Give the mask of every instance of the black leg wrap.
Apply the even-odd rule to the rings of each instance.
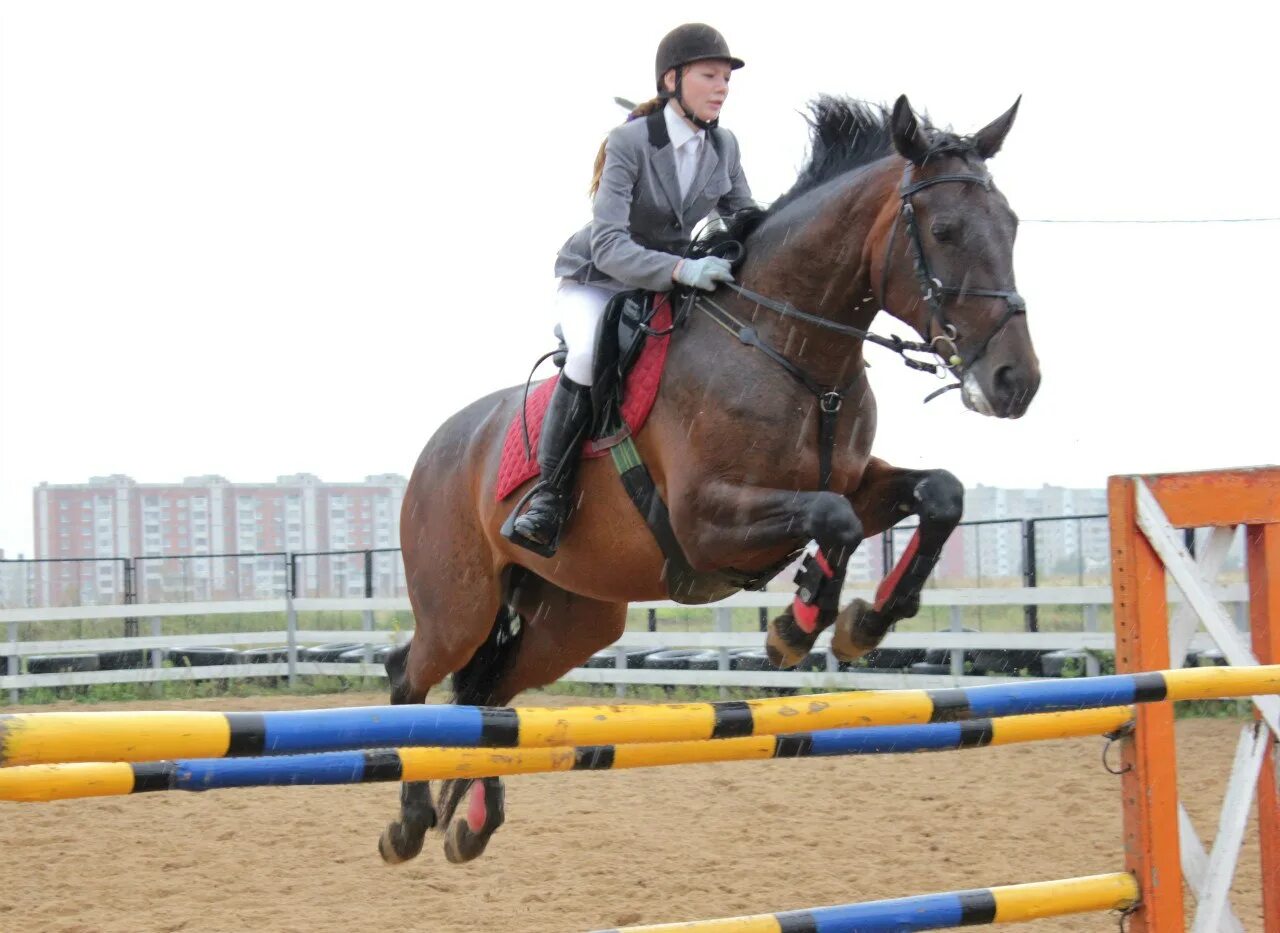
[[[838,603],[844,575],[844,566],[832,569],[819,555],[811,554],[806,556],[794,579],[797,586],[796,600],[806,607],[816,607],[815,622],[811,631],[802,628],[796,620],[794,604],[770,622],[766,643],[766,650],[772,664],[784,668],[794,667],[807,656],[819,634],[836,621],[839,608]]]
[[[815,554],[807,554],[793,581],[798,586],[796,595],[800,602],[808,606],[817,606],[819,610],[820,620],[816,630],[820,631],[827,626],[821,623],[821,616],[831,612],[833,618],[839,607],[838,603],[843,579],[843,573],[828,572]]]

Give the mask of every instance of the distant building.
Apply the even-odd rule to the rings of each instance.
[[[375,595],[403,591],[398,526],[406,479],[398,474],[377,474],[352,483],[326,483],[310,473],[280,476],[272,483],[233,483],[218,475],[190,476],[175,484],[141,484],[124,475],[93,477],[87,484],[42,484],[34,490],[35,556],[50,562],[0,564],[0,605],[51,605],[120,603],[124,599],[126,573],[137,573],[134,589],[141,601],[280,597],[287,587],[288,554],[298,555],[296,591],[301,596],[360,596],[365,588],[365,551],[389,550],[371,555]],[[1041,583],[1106,574],[1109,556],[1107,519],[1075,520],[1071,517],[1106,513],[1105,490],[1043,486],[1037,489],[1007,489],[980,485],[966,491],[964,521],[985,523],[961,527],[949,540],[933,576],[936,585],[970,585],[1022,578],[1024,519],[1035,519],[1037,571]],[[850,560],[846,577],[852,585],[875,585],[886,573],[883,536],[867,539]],[[891,563],[901,559],[914,533],[912,516],[892,533]],[[774,587],[789,587],[792,571],[779,576]],[[351,555],[327,555],[329,551],[352,551]]]
[[[976,579],[1020,577],[1023,571],[1023,519],[1062,519],[1035,522],[1035,535],[1037,574],[1044,578],[1093,572],[1107,566],[1109,554],[1108,519],[1072,520],[1072,516],[1105,515],[1107,510],[1105,489],[1076,489],[1045,485],[1037,489],[1006,489],[981,485],[966,491],[964,521],[993,523],[963,528],[966,576]]]
[[[980,523],[961,526],[949,539],[932,577],[938,585],[946,586],[950,581],[966,585],[1003,579],[1020,579],[1023,572],[1023,519],[1063,519],[1035,522],[1037,572],[1043,578],[1106,571],[1109,553],[1108,524],[1105,518],[1079,520],[1072,516],[1106,515],[1106,498],[1104,489],[1072,489],[1047,485],[1037,489],[1007,489],[980,485],[966,490],[963,522]],[[868,539],[858,551],[866,563],[850,566],[850,579],[878,580],[885,575],[883,535]],[[914,515],[892,531],[892,561],[900,560],[914,534]]]
[[[286,553],[398,548],[399,511],[407,480],[397,474],[368,475],[362,483],[326,483],[310,473],[278,477],[275,483],[232,483],[218,475],[189,477],[177,484],[141,484],[124,475],[94,477],[86,484],[58,485],[43,483],[34,490],[35,556],[56,559],[56,564],[34,564],[34,584],[40,605],[111,603],[123,601],[126,558],[136,558],[136,590],[141,600],[279,597],[286,589]],[[363,595],[364,569],[360,555],[353,557],[307,557],[299,560],[299,595]],[[375,592],[400,575],[399,554],[374,554]]]
[[[32,587],[32,564],[23,560],[24,555],[19,553],[16,558],[11,558],[6,562],[5,550],[0,547],[0,608],[20,608],[32,605],[33,596]],[[0,664],[0,672],[4,669]]]

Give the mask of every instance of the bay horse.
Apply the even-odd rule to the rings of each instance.
[[[677,598],[692,603],[722,599],[752,579],[759,586],[813,542],[793,605],[770,623],[766,646],[779,667],[798,664],[821,631],[834,625],[832,651],[848,661],[875,647],[892,624],[917,612],[920,590],[962,513],[963,486],[946,470],[908,470],[871,457],[877,412],[862,353],[865,338],[902,350],[903,342],[866,333],[879,308],[918,331],[944,371],[956,376],[964,406],[983,415],[1015,419],[1025,412],[1040,383],[1039,367],[1014,281],[1012,257],[1017,218],[985,169],[1013,124],[1019,103],[971,137],[943,131],[918,118],[904,95],[888,109],[824,95],[811,105],[812,153],[793,187],[769,208],[734,217],[719,239],[743,244],[735,283],[703,296],[671,339],[654,409],[633,440],[669,511],[670,526],[696,579]],[[387,662],[393,704],[423,703],[430,688],[452,673],[454,703],[506,706],[519,692],[551,683],[621,637],[629,602],[672,597],[663,554],[608,459],[582,463],[575,509],[556,554],[548,559],[508,542],[499,531],[516,497],[497,502],[495,484],[506,430],[522,404],[522,386],[483,397],[449,418],[428,441],[417,462],[403,500],[400,541],[416,632]],[[385,829],[378,846],[385,861],[400,862],[418,855],[427,829],[440,825],[450,862],[478,857],[504,818],[503,786],[497,778],[446,781],[437,811],[426,781],[402,784],[400,818]],[[877,589],[876,600],[837,605],[846,564],[861,541],[912,515],[920,522],[905,554]]]

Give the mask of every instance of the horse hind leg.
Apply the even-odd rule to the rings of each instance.
[[[491,636],[469,665],[454,677],[459,702],[504,706],[522,691],[548,685],[587,660],[594,653],[619,639],[625,627],[627,604],[600,601],[568,592],[525,571],[508,590],[507,616],[499,615]],[[451,862],[464,862],[479,856],[505,817],[503,783],[497,778],[452,781],[441,793],[440,819],[445,828],[445,855]]]
[[[453,863],[469,862],[482,854],[493,834],[505,821],[505,789],[499,777],[476,779],[452,779],[442,784],[439,817],[445,834],[444,849],[447,860]],[[463,705],[492,706],[506,704],[514,694],[502,688],[520,648],[523,632],[522,619],[504,604],[498,612],[489,636],[466,665],[453,674],[454,702]],[[465,811],[457,813],[464,799],[468,802]]]
[[[427,831],[437,825],[437,814],[432,802],[429,781],[403,782],[401,789],[401,814],[399,819],[388,824],[379,840],[379,853],[387,864],[398,864],[416,857],[420,853]],[[398,705],[424,702],[427,691],[413,688],[407,669],[412,641],[393,650],[385,663],[391,685],[390,703]]]

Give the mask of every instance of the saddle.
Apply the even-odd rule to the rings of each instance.
[[[668,296],[642,290],[620,292],[608,302],[596,342],[594,360],[594,376],[591,388],[593,423],[589,443],[591,453],[600,453],[618,443],[632,431],[621,414],[627,391],[627,376],[636,364],[650,335],[667,337],[674,329]],[[562,366],[567,349],[562,338],[555,358],[557,367]],[[653,326],[661,309],[663,321]],[[635,391],[644,391],[648,386],[636,386]]]
[[[659,294],[639,290],[620,292],[609,301],[597,339],[591,392],[593,415],[581,455],[588,458],[611,456],[626,492],[651,531],[666,560],[665,578],[670,598],[681,603],[705,603],[741,589],[762,589],[792,558],[762,572],[727,570],[705,574],[692,569],[672,528],[668,510],[631,437],[642,427],[655,401],[670,337],[686,318],[692,295],[677,291]],[[546,380],[528,397],[508,428],[495,494],[500,501],[538,473],[536,454],[542,417],[555,380]],[[557,367],[562,367],[567,353],[560,331],[560,347],[551,354]]]
[[[611,299],[597,342],[592,397],[594,413],[580,453],[585,459],[606,456],[612,447],[641,428],[654,404],[664,365],[672,320],[667,296],[628,292]],[[540,439],[542,420],[556,383],[555,377],[526,392],[519,411],[508,425],[495,490],[497,500],[502,501],[527,481],[540,475],[536,455]],[[562,367],[566,351],[561,337],[561,346],[550,355]]]

